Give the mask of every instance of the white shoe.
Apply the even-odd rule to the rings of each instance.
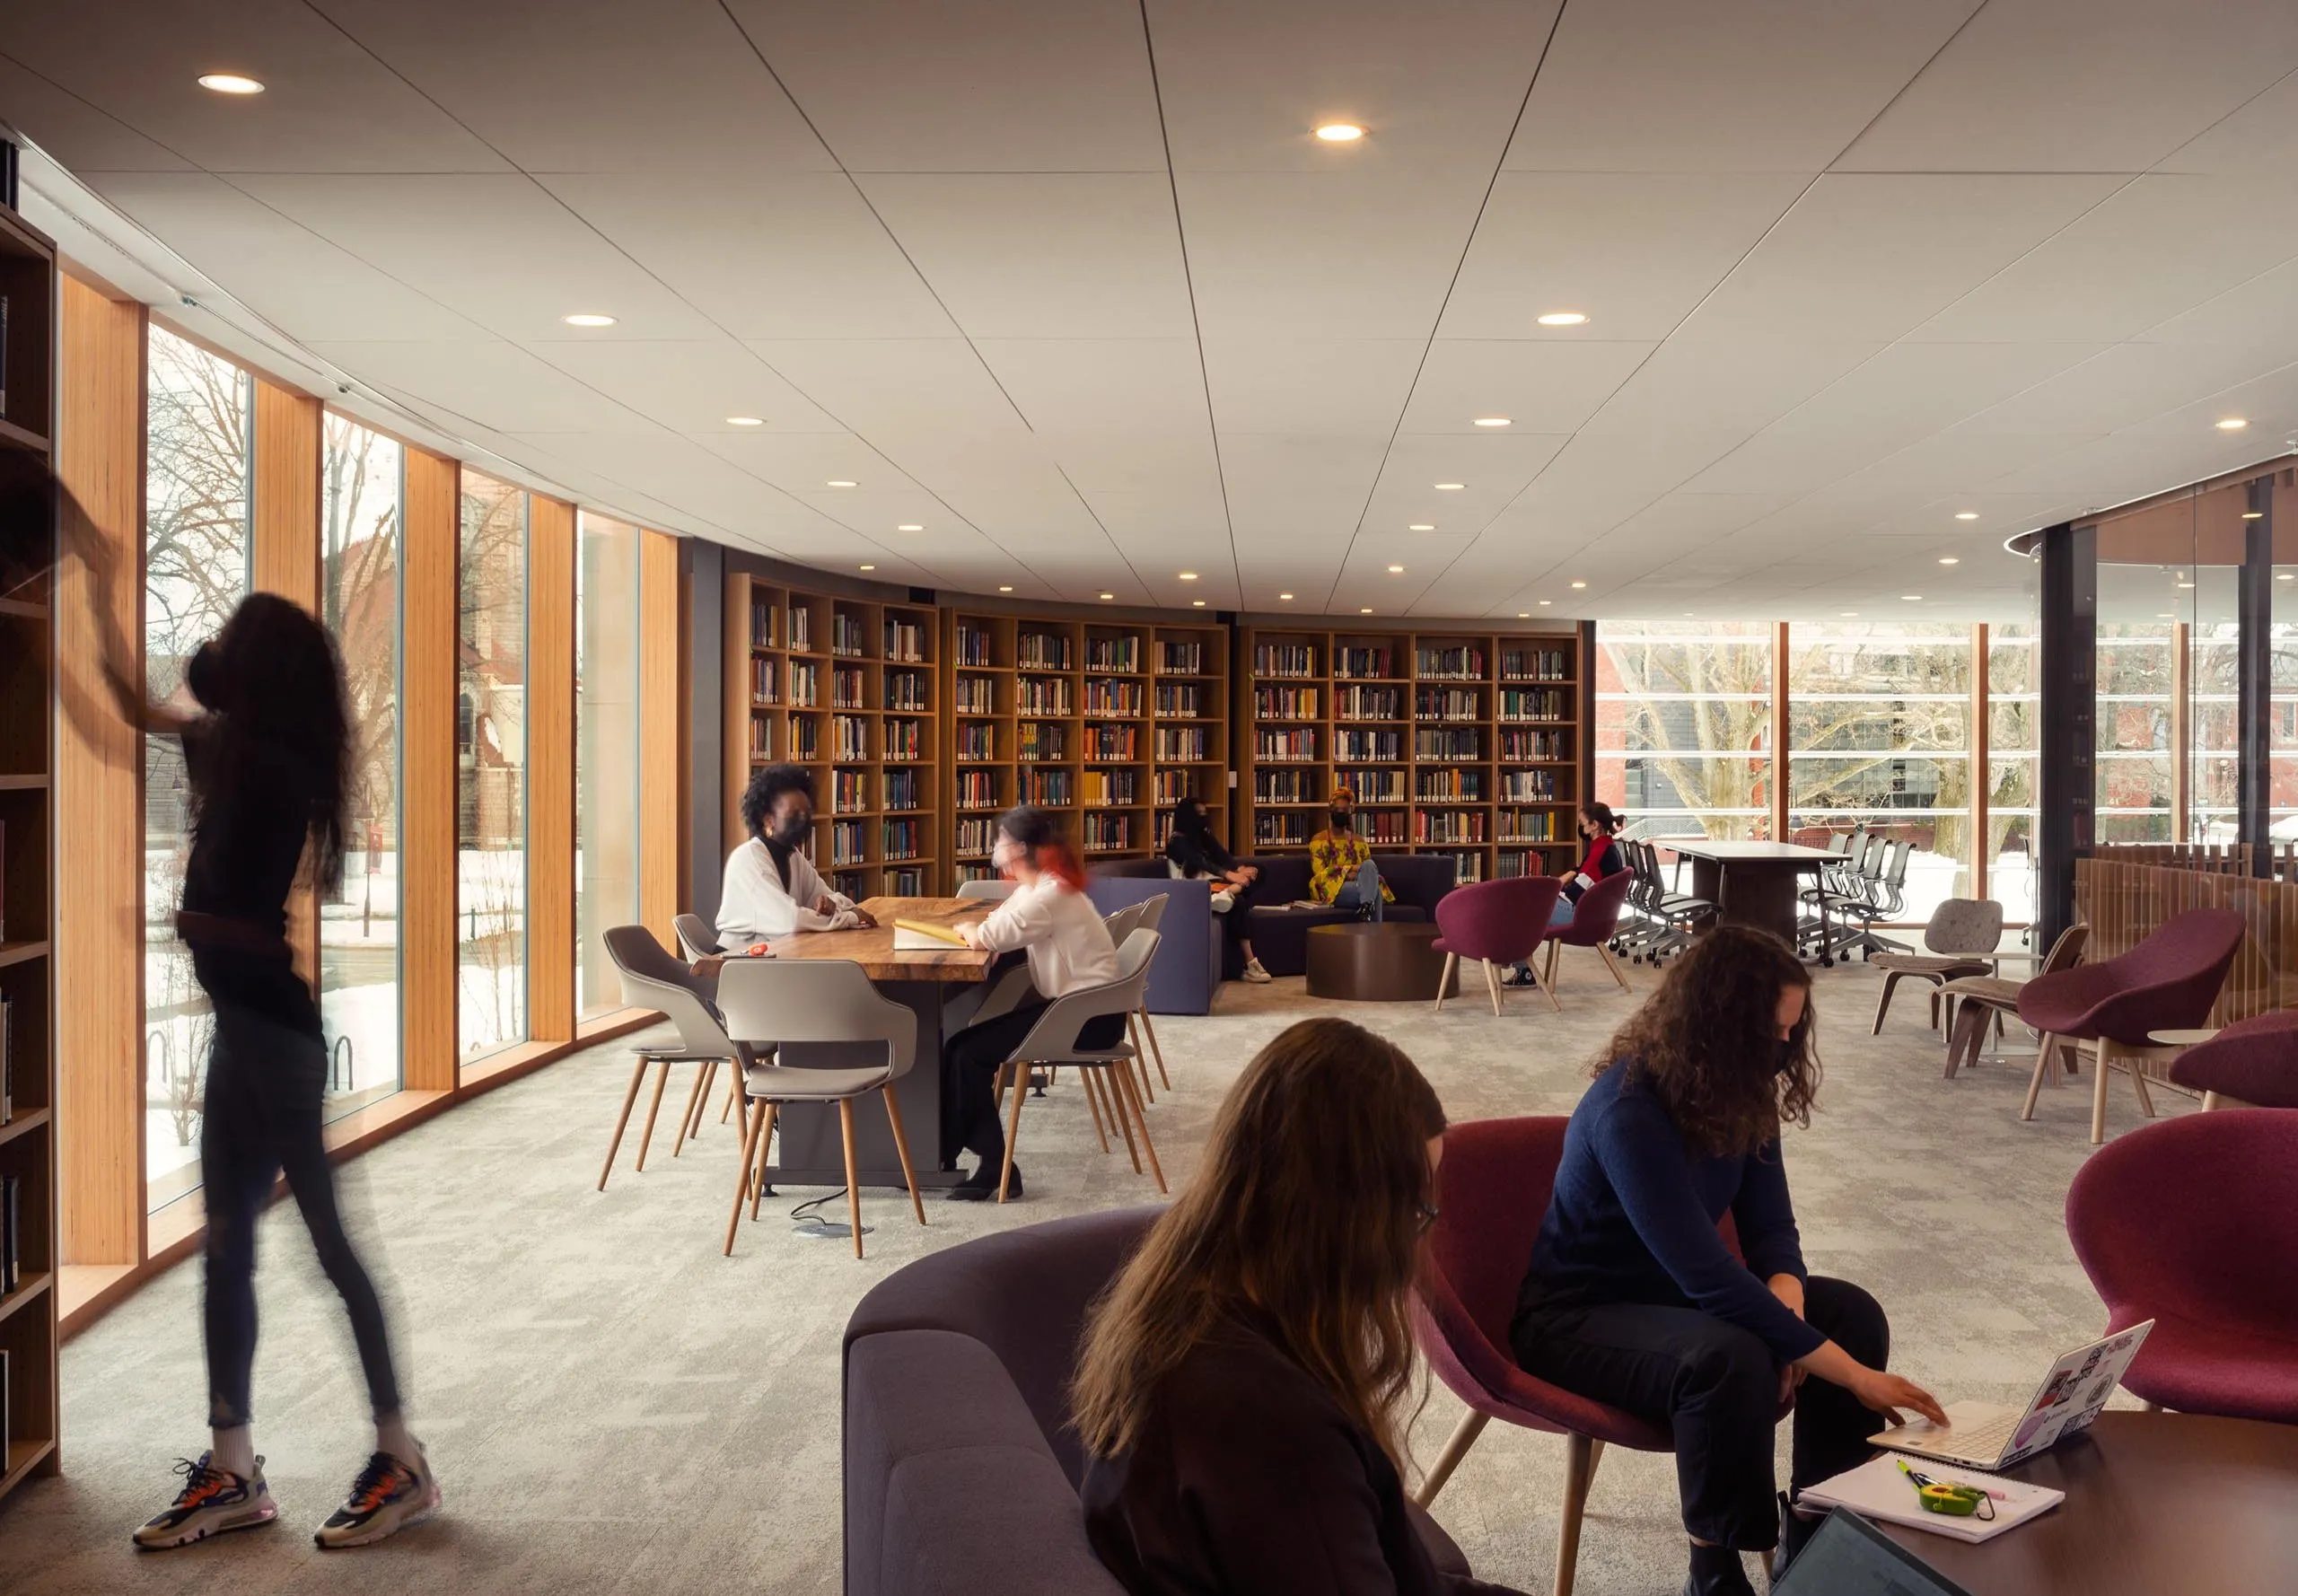
[[[1235,894],[1233,889],[1226,889],[1210,894],[1211,910],[1216,914],[1226,914],[1232,910],[1235,901]]]
[[[1273,978],[1257,958],[1247,961],[1242,971],[1242,978],[1249,983],[1262,984],[1269,983]]]

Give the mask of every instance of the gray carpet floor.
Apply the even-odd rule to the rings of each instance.
[[[1098,1151],[1083,1102],[1067,1090],[1030,1106],[1022,1129],[1031,1198],[1017,1209],[931,1203],[920,1231],[898,1192],[867,1192],[868,1260],[790,1228],[787,1197],[724,1258],[718,1250],[737,1157],[735,1131],[716,1122],[673,1162],[663,1125],[644,1175],[625,1156],[605,1194],[592,1189],[628,1065],[620,1044],[600,1048],[460,1108],[345,1167],[345,1204],[392,1308],[412,1418],[434,1459],[447,1501],[440,1518],[375,1550],[322,1555],[308,1532],[338,1502],[370,1444],[355,1361],[338,1302],[316,1268],[291,1205],[265,1220],[256,1432],[283,1522],[170,1555],[137,1557],[126,1532],[170,1495],[169,1461],[206,1443],[197,1266],[161,1277],[64,1349],[66,1472],[0,1506],[0,1589],[27,1596],[105,1592],[444,1591],[476,1596],[531,1592],[834,1592],[840,1588],[838,1339],[850,1309],[869,1285],[930,1250],[1035,1220],[1152,1199],[1148,1179]],[[1895,1364],[1943,1397],[2016,1400],[2056,1353],[2095,1334],[2104,1315],[2065,1239],[2063,1197],[2087,1146],[2088,1087],[2048,1091],[2033,1124],[2017,1120],[2026,1069],[1999,1063],[1944,1081],[1920,993],[1905,993],[1880,1039],[1866,1035],[1878,977],[1856,968],[1817,974],[1826,1085],[1813,1126],[1789,1135],[1787,1159],[1811,1266],[1873,1289],[1894,1319]],[[1339,1011],[1399,1040],[1429,1074],[1454,1119],[1569,1109],[1583,1088],[1588,1062],[1632,1001],[1575,955],[1557,1016],[1535,993],[1516,994],[1497,1020],[1481,999],[1425,1007],[1320,1004],[1295,980],[1224,989],[1215,1015],[1159,1022],[1175,1087],[1151,1112],[1169,1177],[1187,1181],[1220,1095],[1259,1045],[1303,1014]],[[1545,1592],[1552,1576],[1564,1448],[1557,1437],[1492,1425],[1435,1507],[1485,1578]],[[1677,1591],[1683,1574],[1671,1461],[1613,1450],[1601,1463],[1582,1544],[1579,1589],[1591,1596]],[[1412,1431],[1417,1457],[1432,1460],[1461,1409],[1438,1387]],[[2117,1082],[2109,1133],[2140,1122],[2128,1084]],[[2162,1092],[2165,1115],[2190,1106]]]

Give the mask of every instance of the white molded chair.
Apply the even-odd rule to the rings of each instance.
[[[762,1195],[765,1157],[778,1106],[793,1102],[837,1102],[839,1110],[855,1257],[864,1257],[853,1116],[854,1100],[876,1091],[882,1098],[917,1219],[926,1223],[894,1083],[909,1072],[916,1056],[917,1020],[915,1012],[881,995],[858,963],[848,960],[731,960],[721,973],[718,1001],[728,1034],[743,1039],[746,1125],[741,1170],[727,1231],[725,1251],[730,1256],[746,1196],[755,1219]],[[844,1068],[811,1068],[756,1062],[750,1050],[767,1044],[882,1042],[888,1057],[884,1065]]]
[[[1004,1063],[1013,1096],[999,1188],[999,1202],[1006,1201],[1029,1068],[1033,1065],[1073,1065],[1079,1068],[1104,1153],[1109,1150],[1108,1131],[1110,1122],[1122,1134],[1137,1173],[1144,1150],[1161,1195],[1168,1190],[1148,1130],[1143,1100],[1132,1069],[1137,1055],[1133,1045],[1121,1041],[1103,1049],[1084,1048],[1079,1039],[1088,1021],[1105,1016],[1134,1014],[1143,1001],[1150,968],[1161,939],[1155,930],[1134,929],[1118,948],[1118,974],[1115,980],[1053,1000]]]
[[[673,916],[673,926],[684,956],[689,963],[719,951],[718,935],[715,926],[697,914],[683,913]]]
[[[1008,879],[969,879],[960,883],[955,893],[956,898],[966,900],[1000,900],[1011,895],[1016,884]]]
[[[672,1151],[677,1157],[719,1062],[737,1062],[742,1056],[711,1013],[700,982],[641,925],[608,928],[603,939],[620,976],[625,1004],[660,1011],[680,1032],[678,1046],[636,1048],[635,1066],[597,1188],[605,1188],[636,1095],[649,1064],[657,1073],[636,1166],[642,1172],[671,1064],[684,1062],[697,1063],[696,1078]]]

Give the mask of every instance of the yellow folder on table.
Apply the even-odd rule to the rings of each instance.
[[[960,931],[954,926],[905,918],[898,918],[893,921],[895,934],[893,951],[940,951],[950,947],[963,948],[968,945]]]

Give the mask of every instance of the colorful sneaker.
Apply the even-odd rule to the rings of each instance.
[[[1247,961],[1242,971],[1242,978],[1248,983],[1263,984],[1270,982],[1273,978],[1257,958]]]
[[[338,1549],[370,1545],[428,1517],[442,1503],[441,1492],[418,1444],[418,1457],[413,1467],[389,1453],[375,1451],[355,1482],[346,1502],[314,1534],[315,1542],[322,1548]]]
[[[253,1528],[276,1520],[277,1511],[261,1473],[263,1459],[256,1459],[257,1475],[250,1480],[212,1467],[212,1453],[204,1452],[197,1460],[180,1460],[174,1469],[186,1481],[171,1506],[132,1532],[135,1543],[143,1549],[168,1549],[233,1530]]]

